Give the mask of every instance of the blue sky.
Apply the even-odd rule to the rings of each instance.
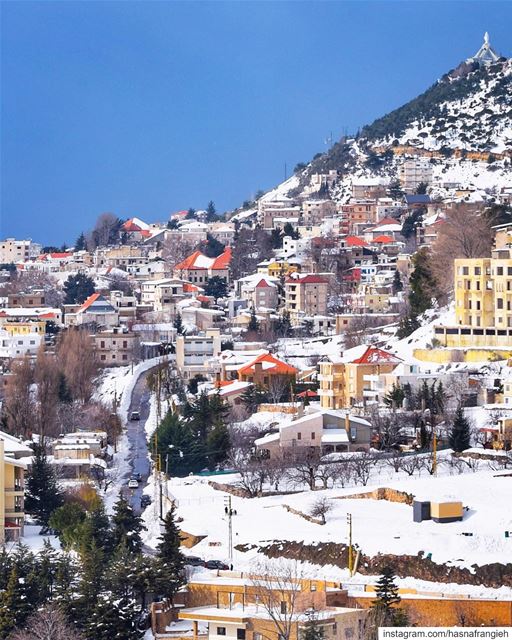
[[[72,243],[81,230],[91,228],[100,212],[111,211],[124,218],[136,215],[149,221],[166,219],[171,212],[190,207],[203,208],[212,198],[220,211],[232,208],[261,188],[266,190],[282,180],[285,170],[325,149],[325,137],[353,131],[422,92],[444,73],[477,50],[487,29],[494,47],[509,56],[512,2],[382,1],[369,2],[150,2],[3,2],[1,26],[1,189],[0,236],[30,237],[44,243]]]

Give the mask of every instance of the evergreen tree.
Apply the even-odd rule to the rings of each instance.
[[[58,566],[59,553],[54,549],[49,540],[45,540],[42,549],[37,556],[36,569],[38,581],[38,591],[41,602],[46,602],[52,600],[55,585]]]
[[[251,309],[249,322],[247,327],[248,331],[253,332],[259,332],[260,327],[259,324],[255,311],[254,307],[251,308]]]
[[[79,580],[76,591],[76,598],[72,605],[73,615],[72,619],[74,623],[83,628],[90,619],[103,588],[106,560],[105,551],[93,541],[88,549],[83,549],[80,557]]]
[[[430,430],[427,429],[426,423],[424,419],[421,419],[420,426],[420,449],[424,451],[425,450],[429,449],[432,438],[432,434]]]
[[[222,421],[217,421],[207,436],[207,452],[209,464],[209,468],[214,469],[219,464],[225,461],[229,452],[230,446],[230,438],[228,430],[226,426]]]
[[[461,452],[471,447],[471,440],[470,425],[464,414],[462,407],[460,405],[457,409],[451,430],[449,436],[449,444],[454,452]]]
[[[291,237],[293,239],[299,239],[300,237],[300,233],[296,230],[294,228],[291,224],[290,222],[286,222],[283,228],[283,235]]]
[[[272,249],[278,249],[282,248],[283,244],[283,233],[281,228],[277,227],[272,229],[270,234],[270,238]]]
[[[196,210],[193,208],[189,208],[185,217],[186,220],[197,219],[197,217]]]
[[[79,551],[82,556],[87,555],[95,548],[101,549],[107,555],[112,551],[112,538],[109,519],[105,511],[103,502],[100,502],[92,508],[81,525],[78,533],[79,539]]]
[[[247,410],[251,413],[257,412],[259,405],[264,403],[268,401],[268,395],[265,389],[259,385],[250,385],[241,395],[241,401],[244,405]]]
[[[11,570],[5,590],[0,593],[0,638],[7,638],[14,629],[22,626],[32,611],[31,601],[28,596],[25,582],[20,574],[16,565],[14,565]]]
[[[178,312],[175,317],[173,324],[177,334],[180,335],[185,335],[186,332],[182,321],[182,317],[180,313]]]
[[[300,634],[300,640],[325,640],[325,631],[323,625],[321,625],[318,619],[318,615],[314,612],[308,616],[308,621],[306,622],[302,631]]]
[[[206,222],[215,222],[219,217],[216,212],[215,203],[211,200],[210,200],[207,206],[206,211]]]
[[[52,512],[49,520],[49,524],[52,529],[56,531],[60,541],[64,548],[77,548],[82,534],[82,524],[87,516],[84,508],[76,502],[68,502]]]
[[[204,467],[205,462],[203,448],[195,437],[189,422],[185,422],[178,414],[169,411],[157,429],[156,433],[157,453],[169,474],[180,477],[199,471]]]
[[[119,598],[110,592],[105,591],[100,594],[97,599],[85,626],[85,635],[88,640],[140,640],[144,634],[137,628],[140,615],[140,608],[133,598]]]
[[[137,553],[141,551],[142,547],[141,531],[146,529],[142,522],[141,517],[135,514],[132,507],[122,495],[114,507],[114,513],[112,519],[112,542],[114,549],[123,544],[131,553]]]
[[[292,331],[290,315],[289,311],[285,309],[277,322],[276,326],[276,330],[277,334],[281,337],[288,337],[291,335]]]
[[[372,604],[371,606],[382,607],[388,611],[394,606],[399,604],[401,600],[398,594],[398,587],[395,582],[395,575],[391,567],[384,567],[375,588],[377,599]]]
[[[73,399],[71,391],[67,383],[66,376],[61,370],[59,373],[58,396],[59,402],[66,404],[71,404]]]
[[[405,397],[404,389],[398,384],[393,383],[391,390],[385,395],[384,400],[384,404],[389,407],[396,408],[401,408]]]
[[[416,317],[420,315],[430,308],[435,291],[436,283],[431,267],[431,257],[428,249],[422,249],[413,256],[412,261],[414,268],[410,277],[410,284],[409,301],[411,316]]]
[[[168,598],[172,601],[178,590],[185,584],[184,573],[184,557],[180,550],[181,539],[179,530],[175,521],[175,512],[176,508],[173,502],[172,508],[167,512],[164,521],[164,530],[160,538],[159,544],[157,548],[157,557],[155,581],[158,593],[164,597]]]
[[[53,511],[62,505],[63,500],[61,491],[58,485],[55,470],[48,462],[44,444],[34,444],[34,455],[32,465],[28,475],[26,490],[25,507],[25,511],[33,516],[36,520],[43,528],[47,527],[49,519]]]
[[[88,297],[94,293],[95,289],[94,281],[89,277],[84,274],[79,272],[68,277],[63,286],[65,295],[64,304],[82,304]]]
[[[208,296],[214,297],[216,303],[219,298],[227,297],[228,292],[228,288],[226,278],[218,276],[214,276],[209,278],[205,286],[205,294]]]
[[[206,242],[202,243],[201,248],[202,253],[208,257],[213,258],[217,257],[223,253],[225,249],[225,245],[223,244],[210,234],[207,234]]]
[[[392,286],[393,293],[396,295],[399,292],[403,290],[403,282],[402,284],[400,273],[398,269],[396,269],[394,275]]]
[[[83,232],[81,232],[76,241],[74,247],[75,251],[80,251],[87,250],[86,238]]]

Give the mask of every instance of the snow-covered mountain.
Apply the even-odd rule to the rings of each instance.
[[[335,200],[344,201],[348,199],[353,179],[380,177],[392,180],[397,178],[400,164],[407,158],[428,157],[433,171],[432,194],[447,197],[450,184],[472,192],[465,198],[473,201],[493,198],[503,187],[512,185],[512,59],[499,57],[490,46],[487,34],[484,43],[477,54],[446,74],[424,93],[367,126],[354,139],[343,139],[333,145],[329,151],[316,158],[293,178],[266,195],[266,199],[278,198],[286,194],[298,196],[306,192],[312,175],[337,170],[340,178],[330,194]]]

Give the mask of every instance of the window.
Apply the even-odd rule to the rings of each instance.
[[[301,440],[301,432],[298,432],[297,435],[297,440]]]
[[[226,635],[226,628],[224,627],[217,627],[217,635],[224,636]]]
[[[498,276],[502,276],[503,274],[503,267],[497,267],[497,274]]]
[[[287,605],[286,601],[281,601],[280,606],[280,611],[283,615],[287,613]]]
[[[469,267],[462,267],[462,274],[465,275],[469,275]]]
[[[311,435],[311,440],[315,440],[316,435],[315,432],[312,432]]]
[[[100,342],[100,348],[105,348],[105,341],[103,340],[101,341]]]
[[[503,303],[503,299],[501,298],[497,298],[497,307],[498,309],[502,309],[504,308]]]
[[[246,631],[245,629],[237,628],[237,640],[245,640],[246,636]]]
[[[475,275],[481,275],[481,268],[479,267],[475,267],[474,270]]]

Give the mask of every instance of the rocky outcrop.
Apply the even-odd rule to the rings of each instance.
[[[389,488],[378,488],[374,490],[367,492],[336,497],[336,499],[366,499],[385,500],[391,502],[401,503],[409,505],[412,505],[414,499],[414,495],[409,493]]]
[[[391,566],[399,577],[410,577],[433,582],[466,584],[498,588],[502,586],[512,587],[512,563],[503,564],[497,563],[479,566],[474,564],[470,569],[434,563],[424,552],[419,552],[416,556],[410,555],[401,555],[381,554],[371,557],[366,555],[355,545],[360,554],[358,569],[359,573],[369,575],[379,575],[384,567]],[[329,542],[315,545],[308,545],[301,542],[291,542],[275,541],[267,545],[237,545],[237,550],[242,551],[257,550],[264,555],[271,558],[283,557],[296,560],[305,561],[319,565],[332,565],[342,568],[348,567],[348,549],[346,545]]]

